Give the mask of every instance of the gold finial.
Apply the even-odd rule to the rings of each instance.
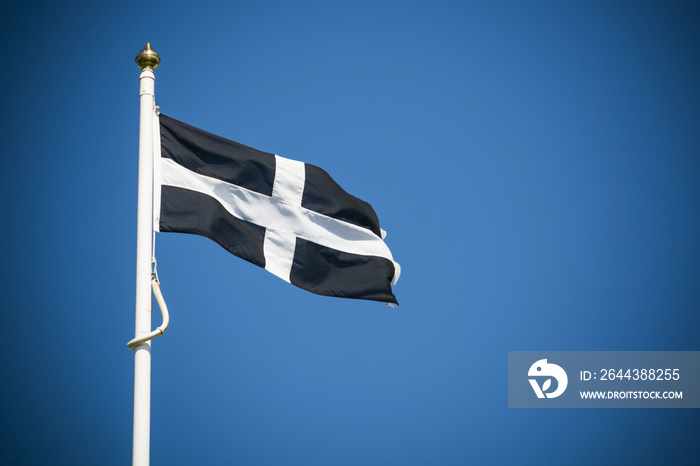
[[[138,53],[135,59],[136,63],[142,70],[149,69],[153,70],[158,67],[160,62],[160,58],[158,54],[151,48],[151,44],[147,43],[144,49]]]

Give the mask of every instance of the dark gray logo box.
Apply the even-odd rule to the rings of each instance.
[[[700,408],[700,351],[513,351],[508,353],[508,408]],[[568,383],[564,393],[554,398],[539,398],[529,379],[534,379],[540,388],[547,387],[543,392],[552,394],[558,385],[554,378],[545,376],[535,377],[527,375],[533,364],[545,358],[548,364],[556,364],[566,372]]]

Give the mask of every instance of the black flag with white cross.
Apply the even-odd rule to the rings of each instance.
[[[383,240],[385,234],[372,207],[367,203],[347,193],[323,170],[318,167],[257,150],[206,132],[161,114],[160,119],[160,158],[157,153],[154,169],[156,186],[154,211],[156,231],[198,234],[212,239],[231,253],[263,268],[293,285],[320,295],[371,300],[397,305],[391,286],[398,280],[400,269]]]

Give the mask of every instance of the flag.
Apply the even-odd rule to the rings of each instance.
[[[295,286],[320,295],[372,300],[397,305],[391,287],[398,279],[401,270],[383,240],[385,234],[372,207],[367,203],[347,193],[323,170],[315,166],[257,150],[212,134],[160,114],[159,119],[160,144],[155,156],[154,227],[155,231],[197,234],[212,239],[232,254],[261,267]]]

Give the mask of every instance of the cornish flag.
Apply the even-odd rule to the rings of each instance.
[[[372,207],[367,203],[347,193],[323,170],[318,167],[257,150],[206,132],[161,114],[159,114],[160,148],[156,148],[154,207],[155,231],[198,234],[210,238],[233,254],[265,269],[293,285],[320,295],[372,300],[397,305],[391,286],[398,280],[400,269],[383,240],[385,234]]]

